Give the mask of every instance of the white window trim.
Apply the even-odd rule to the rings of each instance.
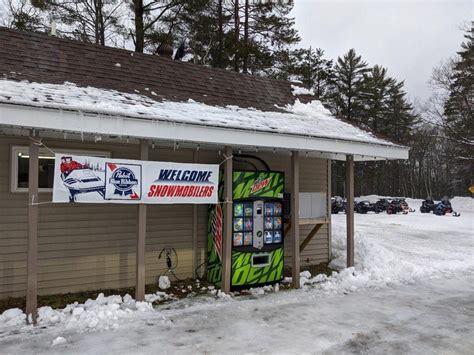
[[[10,176],[10,191],[13,193],[27,193],[29,188],[22,188],[18,187],[18,161],[17,157],[19,153],[29,154],[29,146],[21,145],[14,145],[11,147]],[[80,155],[110,158],[112,154],[108,151],[84,150],[71,149],[63,148],[52,148],[52,150],[59,154]],[[39,155],[48,156],[53,156],[53,154],[44,148],[39,148]],[[44,193],[50,193],[54,190],[51,188],[39,188],[37,192]]]

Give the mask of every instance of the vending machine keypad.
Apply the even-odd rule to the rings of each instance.
[[[253,225],[254,223],[253,238],[253,246],[258,249],[261,249],[264,245],[264,235],[263,237],[264,229],[264,218],[263,214],[264,202],[260,200],[256,200],[258,201],[254,201],[254,217],[253,215],[254,220]]]

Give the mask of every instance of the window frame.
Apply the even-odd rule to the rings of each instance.
[[[18,187],[18,154],[21,153],[29,155],[29,146],[25,145],[12,145],[11,148],[10,175],[10,193],[27,193],[29,188]],[[105,158],[111,158],[111,151],[101,151],[90,149],[79,149],[57,148],[53,148],[53,152],[54,151],[59,154],[78,155],[92,156],[96,157]],[[39,147],[39,155],[52,155],[52,153],[46,149]],[[38,188],[38,193],[51,193],[53,190],[53,188]]]

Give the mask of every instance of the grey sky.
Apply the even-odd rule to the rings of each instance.
[[[371,65],[379,64],[388,68],[390,74],[400,80],[405,80],[406,89],[410,98],[425,99],[431,94],[427,82],[432,72],[432,68],[458,51],[463,38],[463,32],[458,28],[473,19],[473,1],[460,0],[430,1],[410,1],[406,0],[392,1],[376,1],[336,0],[330,1],[308,0],[295,0],[295,5],[292,15],[296,20],[296,26],[302,38],[301,46],[312,46],[324,49],[328,58],[335,59],[352,47]]]

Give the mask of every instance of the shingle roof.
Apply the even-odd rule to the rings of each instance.
[[[131,52],[126,50],[101,46],[63,39],[42,34],[16,31],[0,27],[0,75],[6,79],[21,80],[44,83],[62,84],[66,81],[77,85],[116,90],[125,93],[139,93],[152,97],[155,101],[158,97],[172,101],[186,101],[190,99],[210,105],[228,106],[233,105],[245,108],[251,107],[266,111],[276,111],[275,105],[283,106],[294,102],[295,98],[292,94],[290,82],[262,78],[214,68],[176,61],[157,56]],[[152,91],[159,96],[150,96]]]

